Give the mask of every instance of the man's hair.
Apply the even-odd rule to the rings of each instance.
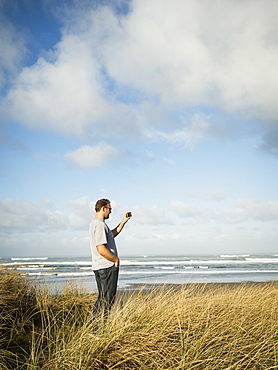
[[[100,199],[96,202],[95,207],[95,211],[98,212],[102,209],[100,208],[107,206],[109,203],[110,205],[110,200],[106,199]]]

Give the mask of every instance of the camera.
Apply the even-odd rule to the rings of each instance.
[[[128,212],[127,215],[127,217],[132,217],[132,213],[130,212]]]

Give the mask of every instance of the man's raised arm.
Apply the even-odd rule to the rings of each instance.
[[[115,238],[120,232],[121,232],[125,225],[131,217],[131,213],[129,212],[127,212],[124,216],[123,220],[121,222],[117,227],[112,230],[112,232]]]

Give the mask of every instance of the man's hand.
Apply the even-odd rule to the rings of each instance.
[[[132,213],[131,212],[127,212],[124,216],[123,222],[127,222],[132,216]]]
[[[115,262],[115,267],[119,268],[120,262],[119,258],[117,258],[117,260]]]

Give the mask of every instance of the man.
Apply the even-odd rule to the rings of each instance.
[[[116,228],[111,231],[104,221],[109,218],[112,211],[111,205],[109,199],[101,199],[96,202],[95,207],[96,214],[89,227],[90,239],[90,245],[92,256],[92,268],[94,272],[98,289],[98,297],[93,310],[93,315],[97,317],[102,312],[106,318],[114,302],[117,289],[118,275],[120,262],[114,238],[121,232],[124,226],[131,217],[131,213],[126,213],[122,221]]]

